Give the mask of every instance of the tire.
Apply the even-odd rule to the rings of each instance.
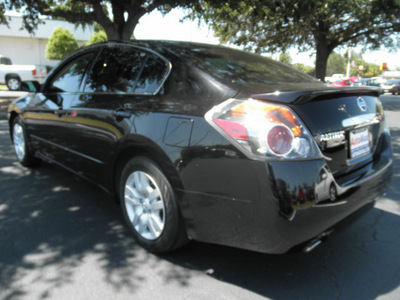
[[[21,82],[20,78],[16,76],[11,76],[7,78],[6,82],[7,86],[10,91],[16,91],[20,90]]]
[[[329,194],[329,198],[331,202],[335,201],[337,198],[337,190],[334,184],[333,183],[330,185]]]
[[[176,201],[174,192],[171,185],[162,171],[153,161],[145,157],[135,157],[128,161],[122,171],[119,181],[119,192],[122,211],[128,228],[136,240],[141,246],[150,251],[156,253],[163,253],[172,251],[184,245],[188,241],[182,218]]]
[[[31,167],[36,166],[40,163],[40,159],[34,156],[29,144],[27,135],[25,127],[22,121],[18,116],[13,120],[12,127],[12,140],[14,147],[15,152],[17,156],[18,160],[23,166],[27,167]]]

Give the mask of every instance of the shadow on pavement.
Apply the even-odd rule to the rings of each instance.
[[[191,287],[196,276],[204,276],[234,285],[271,299],[374,299],[400,287],[400,231],[392,228],[400,228],[400,216],[382,209],[374,208],[357,222],[309,254],[300,253],[281,255],[267,255],[226,247],[193,242],[172,254],[157,256],[150,254],[138,247],[125,229],[119,206],[100,190],[60,169],[46,164],[34,169],[23,168],[16,162],[9,139],[6,126],[0,126],[0,299],[12,299],[27,296],[30,284],[37,284],[41,291],[40,298],[51,298],[53,289],[70,283],[84,261],[94,260],[102,271],[103,281],[113,286],[116,291],[127,289],[134,295],[137,290],[143,288],[150,279],[145,276],[147,268],[159,268],[160,263],[168,266],[158,274],[167,282],[174,282],[180,286]],[[400,199],[398,158],[400,151],[400,130],[391,130],[396,161],[394,171],[395,176],[387,194],[389,199]],[[214,292],[217,299],[219,290]]]

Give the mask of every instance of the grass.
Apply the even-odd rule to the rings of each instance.
[[[0,90],[8,90],[8,89],[6,85],[0,85]]]

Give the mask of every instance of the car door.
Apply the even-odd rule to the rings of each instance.
[[[69,144],[75,153],[74,168],[85,177],[103,186],[106,176],[108,164],[117,146],[130,131],[134,118],[141,114],[140,103],[145,103],[156,94],[169,71],[169,63],[158,57],[153,53],[129,45],[114,44],[103,49],[96,60],[86,79],[84,91],[77,96],[70,107],[71,111]]]
[[[42,87],[42,91],[34,96],[23,116],[31,136],[31,141],[36,149],[38,149],[38,154],[61,164],[66,165],[70,156],[69,146],[66,138],[69,133],[68,110],[73,100],[76,96],[81,86],[83,78],[87,68],[94,57],[95,52],[90,52],[72,58],[61,65],[57,68]]]

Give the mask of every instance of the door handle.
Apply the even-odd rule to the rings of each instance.
[[[117,118],[128,118],[130,117],[132,113],[128,111],[118,110],[114,110],[113,112],[112,110],[112,115]]]

